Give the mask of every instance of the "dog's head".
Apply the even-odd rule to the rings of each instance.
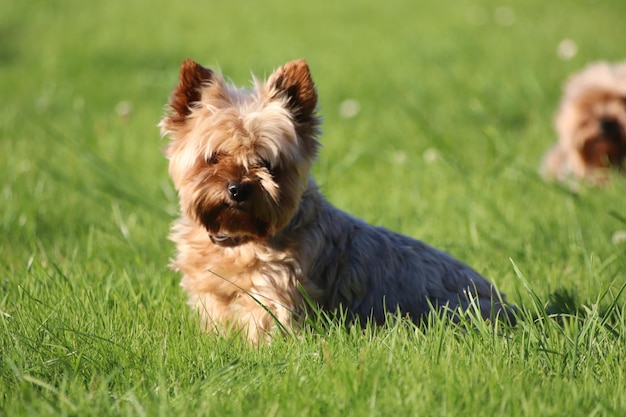
[[[581,158],[588,168],[622,167],[626,154],[626,97],[610,91],[592,90],[582,95],[576,103],[572,103],[578,116],[572,131],[573,140],[576,145]]]
[[[626,62],[615,64],[599,62],[590,65],[582,71],[569,78],[565,86],[563,98],[555,119],[555,126],[559,136],[560,147],[565,151],[572,169],[577,176],[603,179],[606,174],[606,168],[612,167],[623,168],[626,161]]]
[[[170,98],[168,113],[160,123],[162,134],[170,136],[171,140],[165,152],[169,160],[169,171],[179,195],[181,208],[184,214],[205,227],[215,241],[224,243],[246,239],[262,239],[272,235],[286,226],[297,211],[301,197],[308,184],[309,171],[319,145],[316,138],[320,121],[316,115],[317,94],[305,60],[289,62],[277,70],[265,81],[254,80],[253,89],[242,89],[230,85],[218,74],[188,59],[181,64],[179,82]]]

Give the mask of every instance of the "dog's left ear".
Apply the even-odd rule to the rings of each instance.
[[[300,59],[286,64],[275,71],[268,80],[268,85],[273,99],[280,97],[286,97],[288,106],[296,122],[305,123],[309,122],[313,118],[317,103],[317,95],[314,83],[311,77],[308,65],[304,59]]]

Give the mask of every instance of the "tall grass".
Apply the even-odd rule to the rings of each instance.
[[[392,415],[623,416],[626,412],[624,287],[626,282],[624,180],[616,177],[605,189],[570,188],[542,182],[535,173],[542,155],[554,140],[551,122],[564,78],[590,61],[623,59],[625,3],[619,0],[569,1],[364,1],[297,3],[278,0],[263,3],[229,2],[188,3],[135,1],[82,2],[29,0],[3,3],[0,18],[0,234],[0,415],[269,415],[273,416]],[[188,56],[221,71],[239,85],[249,83],[250,70],[261,77],[288,60],[306,57],[317,83],[323,120],[322,151],[313,172],[330,202],[370,222],[419,238],[458,257],[493,280],[520,308],[517,327],[491,326],[470,319],[453,326],[443,317],[422,328],[398,319],[381,328],[356,329],[321,313],[299,335],[277,338],[270,346],[249,347],[236,337],[201,334],[196,315],[187,309],[177,275],[166,268],[174,249],[166,236],[178,209],[156,125],[177,76],[178,64]],[[577,53],[572,58],[559,58],[558,45],[567,38],[576,43]],[[341,102],[356,99],[360,111],[353,117],[341,116]]]

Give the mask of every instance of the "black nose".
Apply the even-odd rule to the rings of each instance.
[[[622,131],[620,125],[618,121],[613,119],[602,119],[600,122],[600,127],[602,132],[605,136],[611,140],[615,140],[616,141],[620,140],[622,135]]]
[[[232,181],[228,185],[228,191],[231,199],[237,202],[241,202],[246,201],[249,197],[253,187],[249,184]]]

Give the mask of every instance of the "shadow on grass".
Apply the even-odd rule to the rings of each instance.
[[[594,302],[581,302],[576,292],[572,289],[560,288],[549,294],[545,300],[539,297],[519,270],[513,261],[511,261],[518,279],[520,280],[530,296],[531,300],[527,305],[518,306],[518,322],[536,325],[538,328],[549,327],[551,322],[564,328],[566,327],[579,326],[584,327],[593,326],[603,328],[618,337],[623,336],[626,309],[620,301],[626,289],[626,282],[616,289],[611,287],[600,294]]]

